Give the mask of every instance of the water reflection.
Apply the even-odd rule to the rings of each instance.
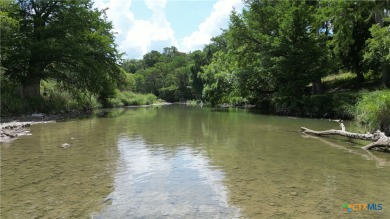
[[[122,109],[109,112],[101,117],[32,127],[33,136],[18,140],[8,145],[1,145],[1,218],[29,218],[33,217],[52,218],[88,218],[93,212],[94,218],[232,218],[236,217],[251,218],[390,218],[390,212],[386,206],[390,206],[390,190],[386,189],[390,178],[388,154],[367,153],[356,147],[356,143],[333,139],[303,138],[298,128],[304,126],[319,130],[338,128],[338,124],[321,120],[301,119],[259,115],[237,110],[224,112],[178,106],[157,108]],[[383,203],[384,210],[344,214],[340,208],[345,201],[353,203]],[[65,150],[58,147],[65,142],[72,144]]]
[[[226,188],[222,183],[224,179],[224,173],[217,167],[213,167],[205,156],[203,151],[198,151],[189,146],[183,145],[170,150],[162,145],[147,145],[141,137],[130,138],[122,135],[118,142],[118,148],[120,152],[120,164],[115,178],[114,191],[106,198],[112,202],[106,209],[96,215],[95,218],[157,218],[161,217],[178,218],[234,218],[239,216],[239,209],[228,205],[228,197]]]

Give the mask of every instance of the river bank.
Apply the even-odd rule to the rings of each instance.
[[[21,136],[25,136],[32,135],[28,128],[29,127],[36,124],[40,124],[53,123],[70,119],[83,117],[86,116],[91,116],[95,114],[98,116],[102,115],[108,110],[115,109],[113,108],[105,108],[94,111],[85,111],[87,112],[73,111],[68,113],[58,114],[48,114],[40,113],[28,115],[24,115],[5,118],[0,118],[0,143],[6,143],[16,139]],[[155,106],[159,106],[170,105],[173,103],[163,102],[153,104],[143,105],[126,106],[125,108],[150,107]]]
[[[31,122],[33,121],[27,122],[9,122],[0,124],[1,129],[0,134],[0,143],[6,143],[11,141],[17,138],[17,137],[24,136],[32,135],[28,129],[26,129],[32,125],[37,124],[53,123],[56,121],[52,120],[49,120],[51,121],[37,121]]]

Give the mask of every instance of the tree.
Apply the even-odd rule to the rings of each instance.
[[[365,47],[372,37],[370,29],[375,23],[380,27],[384,27],[385,25],[383,18],[389,15],[390,2],[381,0],[361,1],[350,1],[340,0],[336,1],[330,0],[319,1],[320,9],[317,15],[321,23],[328,23],[330,32],[332,32],[331,37],[330,46],[335,54],[340,58],[345,66],[346,67],[357,74],[358,81],[364,81],[363,72],[367,67],[363,61],[366,58],[371,55],[365,55],[366,52]],[[382,72],[382,76],[385,86],[390,87],[390,74],[389,65],[383,60],[381,58],[377,64],[381,66]]]
[[[376,51],[383,55],[379,59],[381,65],[382,77],[384,85],[388,88],[390,88],[390,61],[389,57],[390,45],[389,35],[390,27],[390,1],[382,1],[376,0],[374,9],[372,14],[374,15],[377,24],[370,29],[373,36],[373,40],[368,40],[369,52],[366,56],[366,58],[373,57],[372,51]],[[378,46],[378,43],[383,43],[383,46]],[[386,20],[387,22],[387,27],[386,24]]]
[[[27,96],[40,96],[40,80],[53,79],[67,86],[89,91],[104,97],[110,94],[122,74],[117,65],[121,58],[115,46],[111,22],[108,22],[104,10],[94,9],[90,0],[70,1],[58,1],[20,0],[14,3],[13,9],[7,11],[9,16],[19,21],[19,30],[13,33],[14,41],[12,41],[13,50],[2,50],[2,63],[6,69],[6,74],[12,79],[20,83],[22,87],[22,95]]]
[[[214,55],[211,63],[203,67],[203,71],[201,74],[201,79],[205,82],[203,92],[203,97],[208,100],[214,106],[221,103],[232,103],[234,99],[240,98],[239,91],[237,88],[237,75],[238,65],[231,54],[224,53],[221,51],[217,51]]]
[[[123,61],[122,66],[125,71],[129,73],[134,73],[140,69],[144,68],[144,65],[142,60],[130,59],[131,60],[127,60]]]
[[[274,63],[272,67],[280,88],[278,92],[281,95],[296,98],[302,97],[305,93],[305,88],[311,81],[313,86],[312,92],[315,94],[323,92],[320,86],[322,76],[326,75],[328,60],[325,45],[325,39],[317,34],[317,30],[313,28],[313,24],[315,8],[311,5],[304,1],[296,1],[292,2],[287,2],[281,5],[285,9],[283,14],[279,18],[279,34],[277,34],[272,45],[274,57],[271,59]]]
[[[16,11],[18,10],[15,4],[13,4],[12,0],[7,0],[9,1],[1,1],[0,4],[0,39],[1,52],[0,57],[0,62],[2,65],[6,59],[7,61],[9,54],[11,54],[18,42],[15,38],[15,36],[19,29],[19,25],[18,20],[11,16],[10,11]],[[3,70],[3,66],[1,66],[2,68]]]
[[[293,107],[305,94],[306,86],[311,82],[314,84],[320,84],[321,77],[326,73],[327,65],[327,52],[325,48],[325,39],[318,35],[316,30],[312,25],[314,18],[315,9],[311,2],[301,1],[246,1],[247,5],[241,16],[235,13],[231,15],[231,22],[228,33],[228,47],[236,58],[239,66],[238,76],[240,85],[240,90],[248,92],[244,95],[257,102],[261,102],[265,98],[269,98],[271,93],[275,101],[284,103]],[[322,89],[314,89],[315,93]]]
[[[163,55],[169,58],[172,58],[176,56],[181,54],[176,47],[172,46],[170,47],[165,47],[163,50]]]
[[[382,27],[380,24],[373,25],[370,29],[372,38],[367,40],[367,44],[368,48],[364,56],[365,60],[379,60],[380,63],[382,63],[382,75],[384,83],[386,87],[390,87],[390,76],[388,71],[390,60],[390,18],[387,18],[387,27],[384,23]]]
[[[157,52],[159,51],[152,50],[152,51],[148,53],[143,56],[143,60],[145,64],[145,67],[153,67],[156,63],[160,61],[161,53]]]
[[[198,50],[191,53],[190,52],[191,61],[192,59],[192,64],[190,68],[191,74],[191,87],[194,98],[198,100],[202,99],[203,83],[201,76],[201,74],[203,71],[202,66],[206,65],[207,63],[206,57],[206,53],[202,51]]]

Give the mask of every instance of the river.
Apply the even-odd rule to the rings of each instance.
[[[1,218],[177,218],[390,218],[390,155],[378,152],[369,153],[357,147],[364,142],[346,140],[342,138],[313,138],[300,133],[301,126],[319,130],[338,128],[338,124],[326,120],[293,118],[262,115],[243,110],[217,110],[177,105],[148,108],[133,108],[113,110],[91,118],[76,119],[50,124],[35,125],[31,127],[32,136],[23,137],[10,143],[1,144]],[[349,213],[342,208],[345,203],[375,206],[377,210],[359,209],[359,205]],[[67,149],[59,147],[65,143],[71,144]]]

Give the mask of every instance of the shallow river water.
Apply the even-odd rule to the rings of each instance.
[[[378,152],[367,152],[357,147],[365,143],[349,141],[342,138],[314,138],[300,133],[301,126],[319,130],[338,128],[338,124],[324,120],[304,119],[261,115],[243,110],[216,110],[182,106],[163,106],[165,107],[119,109],[104,113],[104,117],[83,118],[50,124],[35,125],[31,127],[32,136],[23,137],[11,143],[1,145],[1,218],[174,218],[390,218],[390,155]],[[353,206],[350,213],[343,208],[345,203]],[[70,148],[61,148],[62,143],[70,143]],[[364,208],[368,204],[370,209]]]

